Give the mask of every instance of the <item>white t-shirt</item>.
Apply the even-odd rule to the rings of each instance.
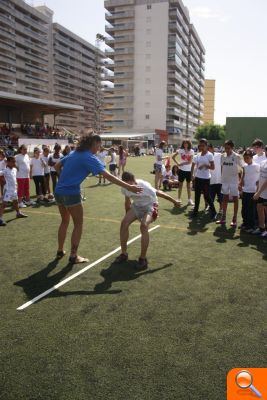
[[[205,168],[201,169],[198,168],[204,165],[210,165],[210,163],[214,161],[214,158],[212,153],[208,152],[204,155],[203,156],[200,152],[195,158],[194,156],[194,161],[196,165],[196,170],[195,177],[202,179],[210,179],[211,176],[210,169]]]
[[[266,182],[267,178],[267,160],[263,162],[262,162],[260,166],[260,175],[259,184],[259,188]],[[266,199],[267,199],[267,189],[265,189],[260,195],[261,198]]]
[[[17,191],[17,180],[16,182],[17,174],[17,170],[16,168],[12,168],[6,167],[4,170],[0,171],[0,176],[4,176],[6,182],[4,187],[4,191],[12,195],[16,193]]]
[[[2,160],[0,160],[0,171],[3,171],[6,167],[6,160],[4,159]]]
[[[257,164],[253,162],[253,163],[249,165],[245,164],[244,169],[244,180],[243,191],[247,193],[255,193],[257,189],[257,182],[259,181],[260,173],[260,166]]]
[[[30,174],[30,156],[29,158],[28,154],[22,155],[23,154],[19,154],[15,156],[16,161],[16,165],[18,169],[17,174],[17,178],[25,178],[23,179],[29,178]]]
[[[112,152],[111,155],[111,159],[110,164],[112,165],[116,165],[117,164],[116,161],[116,152]]]
[[[163,163],[163,155],[164,153],[162,149],[157,149],[156,152],[156,164],[158,165],[162,165]],[[160,158],[160,160],[157,159]]]
[[[181,158],[181,162],[189,162],[190,158],[192,158],[194,155],[194,150],[190,149],[192,150],[179,149],[178,152]],[[178,167],[183,171],[191,171],[192,162],[191,160],[190,164],[188,164]]]
[[[43,160],[46,165],[44,168],[44,172],[45,174],[49,174],[50,172],[50,168],[48,164],[48,162],[49,156],[45,157],[47,156],[41,155],[41,159]]]
[[[221,153],[219,153],[215,152],[213,155],[214,158],[215,170],[210,170],[211,177],[210,180],[210,184],[212,185],[217,184],[221,184]]]
[[[32,172],[32,176],[44,176],[44,166],[42,162],[41,157],[37,158],[39,159],[33,158],[31,160]]]
[[[106,166],[106,162],[105,158],[108,154],[108,152],[104,150],[104,151],[98,153],[97,156],[101,163],[105,166]]]
[[[167,171],[166,168],[163,173],[163,179],[168,180],[166,179],[170,179],[172,175],[172,171],[171,170]]]
[[[244,164],[239,154],[238,154],[234,152],[229,156],[228,157],[226,153],[222,154],[221,158],[222,174],[222,184],[238,184],[239,180],[239,173]]]
[[[64,157],[60,152],[59,157],[60,158],[54,158],[54,153],[52,154],[48,157],[53,163],[57,163]],[[55,166],[51,166],[50,169],[51,172],[56,172],[55,168],[53,167]]]
[[[142,193],[135,194],[123,188],[121,190],[123,195],[127,197],[132,198],[131,199],[136,207],[140,207],[140,208],[153,206],[153,204],[158,204],[158,200],[156,194],[156,189],[154,189],[150,183],[139,179],[136,180],[137,185],[143,188],[143,189]]]
[[[265,155],[265,153],[262,153],[264,154],[260,156],[256,154],[256,155],[253,156],[253,159],[254,163],[258,164],[259,165],[264,161],[266,161],[267,159]]]

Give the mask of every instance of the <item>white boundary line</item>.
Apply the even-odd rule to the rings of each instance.
[[[85,267],[81,270],[55,285],[41,294],[17,308],[18,312],[19,311],[23,310],[49,294],[67,283],[100,263],[116,253],[121,250],[121,247],[119,247],[114,250],[106,255],[97,260],[91,264]],[[141,238],[141,234],[131,239],[127,244],[129,245],[134,242],[140,238]],[[150,231],[147,232],[152,232],[160,227],[160,225],[158,225],[148,230]]]

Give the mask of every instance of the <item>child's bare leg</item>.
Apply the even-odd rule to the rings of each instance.
[[[222,207],[223,213],[222,217],[225,218],[226,216],[228,203],[229,201],[229,195],[223,195],[223,200]]]
[[[140,258],[145,259],[146,257],[147,251],[149,244],[149,233],[148,231],[150,223],[154,221],[153,220],[152,216],[151,216],[147,214],[147,216],[146,214],[141,222],[140,228],[141,234],[141,253]]]
[[[129,226],[137,219],[135,214],[133,210],[131,209],[130,209],[125,216],[121,223],[120,231],[120,235],[121,249],[122,254],[127,254],[127,244],[129,237]]]
[[[0,221],[2,219],[6,205],[5,201],[4,203],[3,201],[1,205],[0,203]]]
[[[257,210],[259,223],[259,227],[262,229],[265,229],[265,212],[264,208],[266,208],[261,204],[257,204]]]
[[[17,214],[19,214],[20,213],[19,208],[18,201],[16,200],[13,201],[13,206]]]
[[[239,200],[238,197],[235,196],[233,199],[234,201],[234,218],[236,221],[237,217],[239,204]]]

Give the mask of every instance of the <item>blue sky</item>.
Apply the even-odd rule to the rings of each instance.
[[[267,26],[266,22],[267,8],[267,0],[210,0],[184,0],[184,4],[189,8],[191,19],[199,33],[206,50],[206,78],[216,79],[216,113],[215,118],[217,123],[225,123],[226,116],[267,116],[266,105],[267,81]],[[73,1],[59,0],[45,0],[46,5],[54,10],[54,21],[61,23],[74,32],[94,44],[96,32],[104,33],[105,22],[103,0],[77,0]],[[30,4],[39,5],[45,1],[28,0]]]

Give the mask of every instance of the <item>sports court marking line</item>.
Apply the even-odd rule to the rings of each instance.
[[[160,224],[161,228],[169,230],[174,230],[182,232],[189,232],[191,228],[181,227],[172,225],[168,225]],[[122,220],[118,220],[106,218],[100,218],[88,217],[84,216],[83,218],[89,220],[103,222],[110,222],[120,224]],[[27,213],[31,214],[35,214],[48,215],[61,217],[59,213],[51,213],[47,212],[35,211],[27,210]],[[216,230],[209,229],[204,232],[206,233],[214,233],[215,231]],[[200,232],[196,229],[191,229],[191,232]],[[133,223],[135,225],[139,225],[138,221]],[[221,235],[223,236],[227,236],[227,232]]]
[[[74,279],[88,270],[92,268],[108,258],[121,250],[121,247],[119,247],[92,263],[85,267],[81,270],[76,273],[73,274],[64,280],[60,282],[36,297],[17,308],[18,312],[25,309],[39,300],[56,290],[70,281]],[[127,244],[129,245],[141,238],[141,234],[131,239]],[[151,232],[161,227],[158,225],[148,230]]]

